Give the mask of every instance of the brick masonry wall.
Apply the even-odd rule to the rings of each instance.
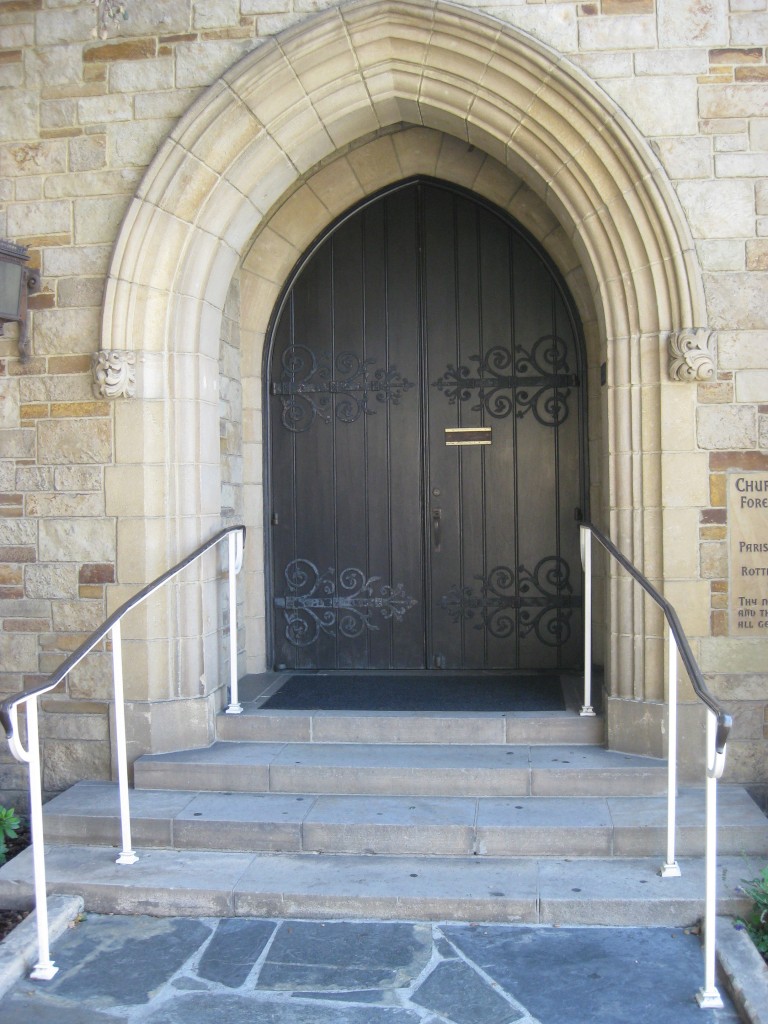
[[[17,357],[13,327],[0,340],[0,694],[11,693],[46,676],[107,613],[106,590],[116,577],[116,518],[105,506],[104,471],[113,461],[115,404],[93,398],[90,362],[100,343],[100,307],[110,254],[123,216],[145,169],[173,125],[204,88],[261,41],[330,4],[303,0],[124,0],[126,19],[99,21],[100,8],[86,0],[3,0],[0,4],[0,234],[30,247],[31,264],[41,270],[41,288],[31,299],[32,360],[23,366]],[[707,294],[710,327],[717,332],[716,377],[696,387],[694,447],[709,459],[709,504],[700,508],[698,579],[710,581],[709,633],[697,640],[697,650],[722,695],[742,700],[750,724],[734,742],[734,775],[768,783],[768,714],[765,647],[728,638],[726,474],[746,463],[762,468],[768,459],[768,128],[768,0],[634,0],[469,2],[472,6],[529,33],[573,61],[617,102],[647,138],[672,181],[693,234]],[[46,788],[53,792],[77,778],[109,775],[106,656],[102,652],[74,675],[65,693],[51,697],[45,718]],[[223,519],[242,513],[241,404],[238,376],[238,295],[234,284],[222,327],[220,399]],[[0,785],[13,794],[24,775],[13,765],[0,766]]]

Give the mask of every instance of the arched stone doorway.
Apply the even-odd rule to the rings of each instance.
[[[586,333],[590,378],[593,467],[600,467],[600,488],[592,511],[651,579],[663,577],[665,522],[661,495],[678,485],[662,473],[662,349],[667,332],[704,323],[703,298],[690,237],[662,168],[630,122],[586,77],[548,48],[485,15],[440,3],[362,2],[330,10],[284,33],[240,61],[194,104],[157,155],[126,217],[115,252],[105,299],[103,347],[138,350],[140,398],[118,410],[116,478],[153,467],[169,477],[169,506],[118,522],[118,544],[132,554],[117,565],[121,583],[144,582],[215,529],[220,521],[217,380],[222,311],[233,279],[241,267],[241,368],[245,410],[260,407],[261,357],[269,316],[289,271],[312,238],[359,198],[410,173],[435,174],[486,195],[532,230],[565,276],[580,310]],[[205,620],[203,593],[214,575],[211,567],[206,578],[188,586],[181,605],[182,635],[189,637],[177,652],[161,636],[135,700],[146,720],[162,722],[163,744],[207,739],[218,702],[216,624]],[[663,649],[660,622],[646,623],[644,606],[619,584],[612,587],[607,628],[612,693],[636,701],[661,697]],[[246,586],[247,665],[252,671],[264,666],[263,534],[260,515],[254,515],[249,540]],[[261,437],[245,434],[243,456],[249,508],[260,508]]]

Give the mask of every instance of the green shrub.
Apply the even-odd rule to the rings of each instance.
[[[740,889],[755,902],[751,912],[744,920],[744,924],[748,932],[759,952],[768,959],[768,867],[765,867],[757,878],[750,881],[743,881]]]
[[[6,839],[16,839],[20,825],[20,820],[13,809],[8,809],[0,806],[0,864],[5,863],[7,850]]]

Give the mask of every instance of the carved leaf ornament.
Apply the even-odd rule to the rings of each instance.
[[[714,332],[706,328],[690,328],[671,333],[669,337],[669,375],[672,380],[681,381],[707,381],[713,379],[715,368],[711,348]]]
[[[135,397],[136,391],[136,355],[134,351],[120,350],[101,350],[95,354],[93,359],[94,391],[97,397],[108,398],[124,397],[129,398]]]

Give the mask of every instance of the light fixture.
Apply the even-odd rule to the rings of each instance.
[[[6,323],[15,322],[19,324],[18,347],[22,363],[28,362],[30,355],[27,334],[27,297],[29,292],[38,286],[39,280],[38,272],[27,268],[25,264],[29,258],[27,248],[0,238],[0,336]]]

